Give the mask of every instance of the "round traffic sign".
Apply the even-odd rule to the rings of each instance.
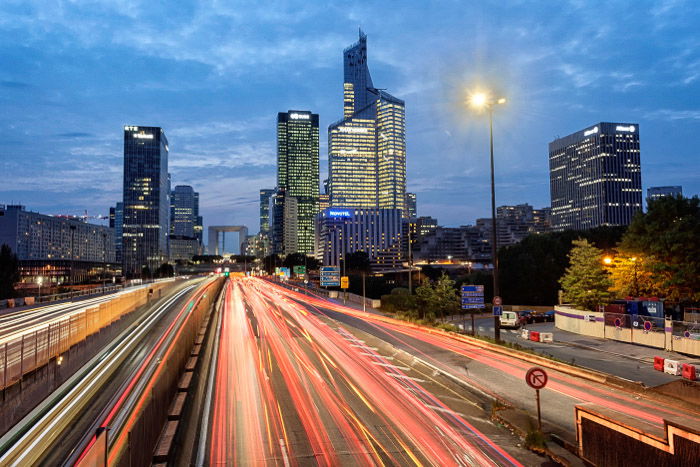
[[[497,306],[501,306],[502,304],[502,298],[499,296],[494,296],[493,301],[493,305]]]
[[[652,322],[647,320],[648,321],[644,321],[644,326],[643,326],[646,331],[650,331],[652,328]]]
[[[537,367],[533,367],[528,370],[525,377],[527,384],[531,387],[535,389],[542,389],[546,385],[548,380],[548,376],[544,369]]]

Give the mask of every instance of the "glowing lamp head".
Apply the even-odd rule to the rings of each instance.
[[[482,92],[478,92],[471,95],[469,101],[471,106],[478,109],[484,108],[487,104],[488,99],[486,94]]]
[[[607,256],[603,258],[603,260],[604,264],[609,265],[612,263],[612,257],[608,256]]]

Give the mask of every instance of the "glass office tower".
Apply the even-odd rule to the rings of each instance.
[[[616,226],[629,224],[635,213],[642,208],[642,198],[639,129],[638,124],[601,122],[590,127],[549,143],[551,210],[552,230],[559,231],[568,229],[583,230],[605,225]]]
[[[277,130],[278,163],[277,182],[278,189],[283,190],[286,198],[295,198],[298,215],[297,222],[297,233],[298,237],[296,243],[297,252],[304,253],[314,253],[314,233],[315,217],[318,213],[319,193],[319,116],[308,111],[291,111],[278,113]],[[292,241],[286,241],[286,245],[293,245]]]
[[[404,217],[407,216],[405,202],[406,170],[405,103],[382,90],[374,88],[367,64],[367,36],[360,31],[359,41],[344,50],[344,118],[328,127],[329,150],[329,186],[331,207],[401,209]]]
[[[267,235],[270,233],[270,199],[275,193],[275,189],[261,189],[259,193],[260,195],[260,205],[259,209],[260,225],[259,230],[260,234]]]
[[[152,272],[167,259],[167,244],[169,223],[168,142],[163,130],[159,127],[124,126],[124,133],[123,235],[122,250],[124,274],[131,277],[140,276],[142,270],[146,265]]]

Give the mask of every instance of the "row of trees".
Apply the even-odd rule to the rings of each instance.
[[[569,264],[560,281],[565,300],[585,309],[594,310],[599,304],[607,302],[612,298],[631,296],[661,297],[671,304],[684,304],[700,302],[700,198],[665,197],[655,200],[649,200],[647,212],[637,214],[619,242],[613,248],[603,249],[582,238],[575,240],[568,256]]]
[[[381,296],[382,308],[388,311],[403,313],[413,318],[432,322],[439,318],[443,318],[460,312],[461,302],[456,286],[456,282],[443,273],[437,280],[424,279],[421,286],[417,287],[415,295],[410,295],[408,289],[400,288],[393,289],[391,294]]]
[[[10,247],[6,244],[2,244],[0,247],[0,299],[13,298],[15,294],[14,284],[20,281],[19,267],[19,263],[16,255],[12,252]]]

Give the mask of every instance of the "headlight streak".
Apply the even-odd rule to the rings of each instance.
[[[461,355],[498,370],[507,376],[522,382],[523,376],[531,364],[513,357],[494,352],[482,347],[465,337],[446,334],[440,331],[407,323],[380,315],[361,312],[357,310],[330,302],[317,296],[297,293],[267,283],[269,287],[273,288],[300,302],[341,313],[361,319],[395,339],[399,339],[397,333]],[[657,415],[660,411],[665,414],[687,416],[688,412],[682,412],[672,407],[646,401],[621,391],[613,391],[604,386],[591,383],[585,380],[551,370],[549,383],[545,391],[550,391],[567,396],[579,402],[592,402],[652,423],[658,426],[663,426],[663,418]],[[421,358],[425,358],[444,370],[451,371],[440,362],[424,354]],[[469,385],[479,386],[473,380],[469,379]],[[699,417],[700,412],[695,412]]]

